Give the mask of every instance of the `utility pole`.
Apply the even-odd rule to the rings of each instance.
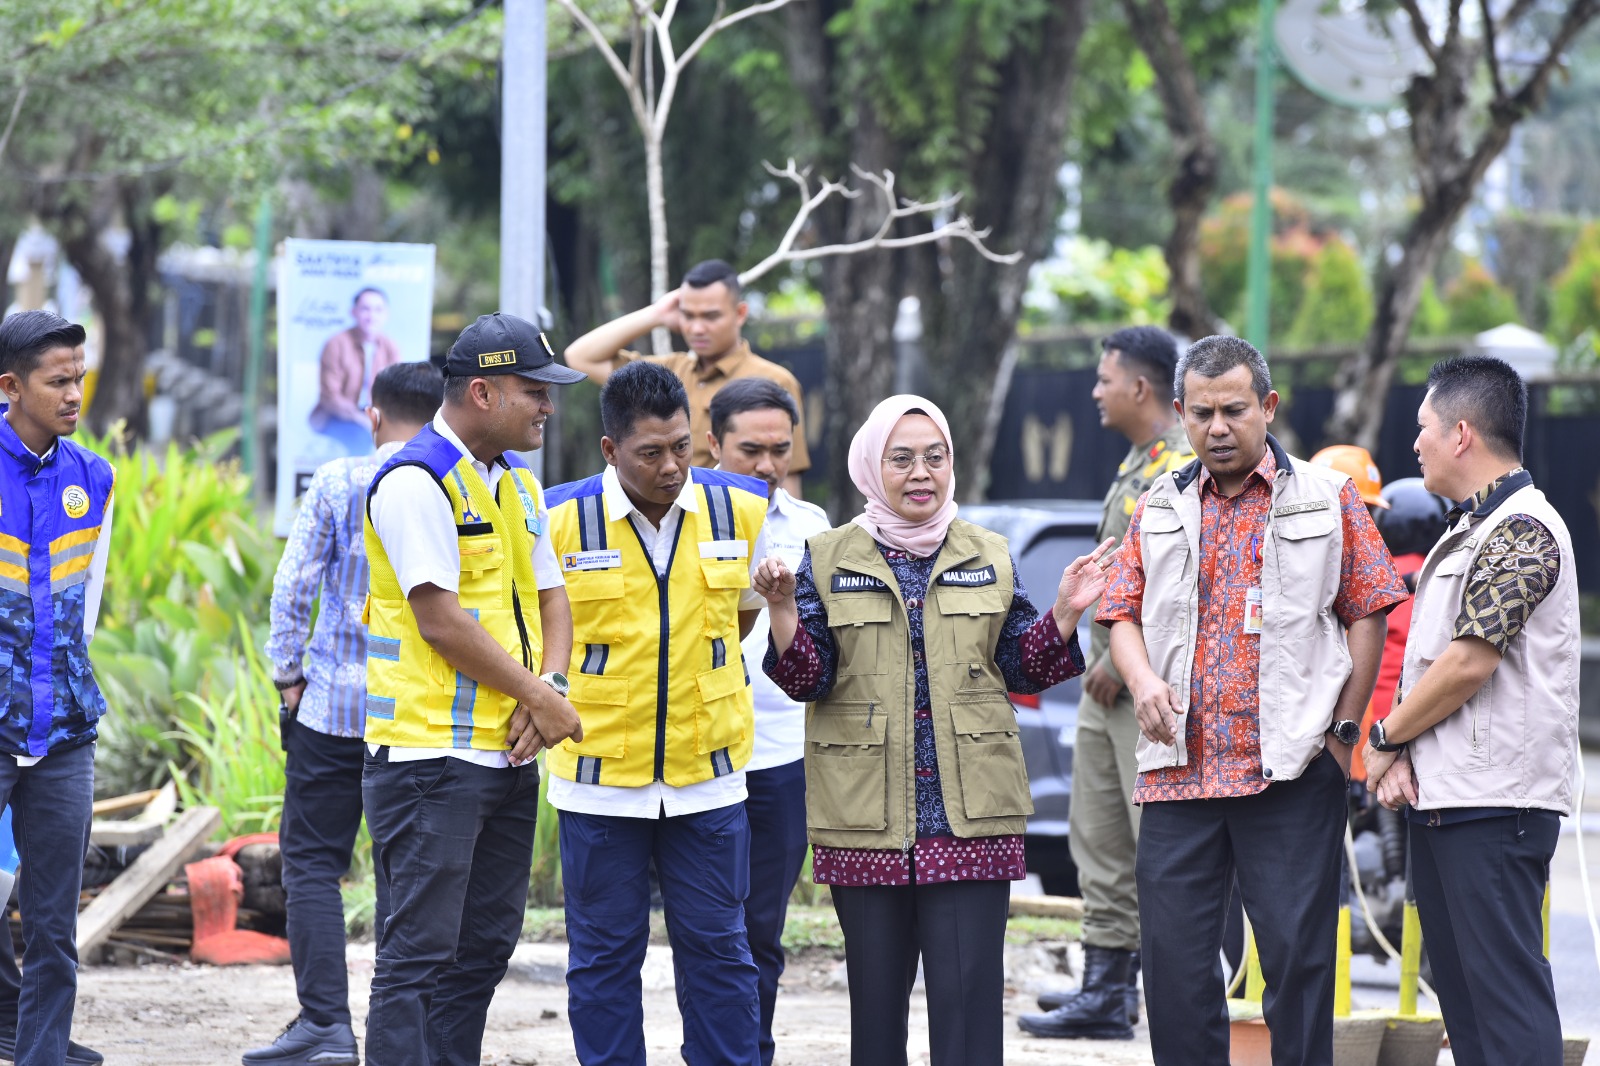
[[[1276,0],[1259,0],[1255,92],[1255,116],[1252,185],[1253,194],[1247,274],[1247,309],[1246,338],[1265,355],[1269,345],[1270,245],[1272,218],[1270,195],[1272,179],[1273,124],[1275,100],[1274,77],[1277,59],[1273,30],[1276,13]]]
[[[500,310],[527,319],[542,329],[549,329],[545,313],[546,80],[547,44],[545,0],[504,0],[503,41],[501,68],[501,147],[502,151],[500,245]],[[536,476],[543,478],[542,451],[525,455]],[[556,427],[553,419],[547,427],[547,448],[552,441]]]

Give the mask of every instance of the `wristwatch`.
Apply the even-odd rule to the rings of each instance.
[[[1407,746],[1404,742],[1394,743],[1389,742],[1387,738],[1383,720],[1377,720],[1372,725],[1369,731],[1369,742],[1375,750],[1382,752],[1394,752],[1402,750]]]
[[[281,693],[305,684],[306,680],[303,675],[291,680],[274,680],[273,684],[276,690]]]
[[[568,696],[570,689],[570,684],[568,678],[560,672],[550,672],[540,675],[540,679],[549,685],[562,697]]]
[[[1344,744],[1353,746],[1361,739],[1359,722],[1351,719],[1334,721],[1326,731]]]

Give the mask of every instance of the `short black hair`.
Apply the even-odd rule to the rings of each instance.
[[[750,377],[736,379],[723,386],[712,399],[710,406],[711,432],[720,445],[726,431],[729,419],[738,414],[752,410],[775,409],[787,413],[793,427],[799,423],[798,408],[791,394],[775,382],[766,379]]]
[[[45,310],[27,310],[15,313],[0,321],[0,374],[10,373],[23,380],[35,370],[44,354],[58,347],[74,349],[85,343],[86,333],[84,327]]]
[[[621,442],[631,435],[637,420],[643,416],[668,420],[680,411],[689,416],[689,407],[686,390],[680,380],[670,371],[656,363],[638,360],[628,363],[611,375],[601,391],[600,408],[603,434],[614,442]]]
[[[1146,325],[1129,327],[1116,331],[1102,341],[1102,351],[1107,352],[1118,351],[1121,363],[1149,382],[1162,402],[1169,405],[1173,397],[1176,366],[1179,358],[1177,342],[1171,333],[1159,327]]]
[[[1264,403],[1272,388],[1269,368],[1263,355],[1250,343],[1238,337],[1214,335],[1195,342],[1178,359],[1175,371],[1175,397],[1181,403],[1184,398],[1184,378],[1190,371],[1209,379],[1219,377],[1240,366],[1246,366],[1250,369],[1253,389],[1259,400]]]
[[[1518,372],[1502,359],[1485,355],[1464,355],[1442,360],[1431,368],[1427,381],[1427,400],[1443,423],[1450,424],[1466,421],[1497,455],[1521,462],[1527,410],[1527,387]]]
[[[701,289],[719,283],[725,285],[736,304],[740,300],[742,288],[737,271],[728,262],[718,259],[712,259],[695,264],[684,276],[682,284],[688,288]]]
[[[428,424],[443,402],[444,378],[440,371],[428,361],[405,361],[386,367],[375,376],[371,388],[371,403],[397,422],[418,425]]]
[[[366,286],[357,291],[352,298],[352,306],[359,302],[360,298],[364,295],[369,293],[378,294],[387,306],[389,301],[386,293],[382,289],[375,286]]]

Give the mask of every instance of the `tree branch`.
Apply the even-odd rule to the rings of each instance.
[[[997,263],[1014,264],[1023,257],[1020,251],[1003,254],[993,252],[983,243],[991,230],[974,228],[969,218],[964,215],[912,236],[896,238],[888,236],[897,220],[915,217],[936,216],[959,203],[959,194],[927,203],[897,198],[894,193],[895,176],[891,170],[873,174],[853,164],[850,168],[861,181],[874,187],[884,199],[887,209],[878,230],[869,237],[857,241],[795,250],[794,244],[815,209],[836,193],[847,200],[861,196],[865,190],[848,188],[842,181],[823,181],[815,193],[810,192],[809,169],[799,170],[791,158],[781,170],[764,161],[763,166],[771,175],[788,179],[796,185],[802,195],[802,205],[775,250],[755,266],[740,274],[741,285],[755,281],[783,263],[807,261],[832,256],[856,254],[875,249],[895,249],[947,240],[962,240],[972,245],[984,258]]]
[[[1538,0],[1515,0],[1499,22],[1499,30],[1504,31],[1509,30],[1534,7]]]
[[[719,14],[684,52],[679,61],[680,66],[687,64],[704,46],[712,37],[735,24],[753,16],[782,8],[793,0],[765,0],[724,16],[720,14],[723,5],[719,2],[718,8]]]
[[[16,98],[13,104],[9,118],[3,132],[0,132],[0,160],[3,158],[19,116],[21,110],[28,94],[29,88],[27,81],[23,80],[19,83]]]
[[[1414,36],[1432,63],[1437,67],[1439,60],[1439,51],[1431,36],[1431,29],[1416,0],[1399,0],[1399,4],[1408,16]]]
[[[1491,77],[1495,101],[1504,100],[1506,95],[1497,52],[1497,43],[1495,22],[1489,7],[1489,0],[1478,0],[1480,13],[1483,24],[1485,58]]]
[[[627,94],[637,122],[642,130],[648,129],[650,118],[646,112],[636,72],[625,66],[597,24],[572,0],[556,0],[589,35]]]

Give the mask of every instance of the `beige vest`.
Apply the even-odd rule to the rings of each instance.
[[[1530,485],[1513,493],[1491,513],[1479,520],[1469,515],[1457,521],[1430,553],[1419,576],[1401,683],[1402,700],[1452,641],[1467,581],[1493,530],[1509,515],[1525,514],[1545,525],[1560,547],[1560,572],[1555,586],[1531,614],[1523,631],[1509,643],[1497,668],[1479,690],[1460,709],[1413,740],[1409,747],[1418,782],[1418,810],[1484,806],[1551,809],[1567,815],[1571,809],[1571,781],[1577,724],[1580,635],[1575,558],[1567,526],[1539,490]]]
[[[1238,635],[1236,640],[1260,640],[1259,727],[1264,778],[1276,782],[1297,778],[1324,746],[1333,711],[1351,669],[1344,628],[1332,609],[1340,588],[1343,536],[1339,494],[1348,476],[1292,458],[1269,436],[1278,465],[1262,549],[1263,631],[1259,637]],[[1146,580],[1141,612],[1143,635],[1151,666],[1172,688],[1179,710],[1174,744],[1157,744],[1140,735],[1136,751],[1139,771],[1186,765],[1185,743],[1199,618],[1198,599],[1201,517],[1199,461],[1158,479],[1147,495],[1140,528],[1140,547]]]
[[[895,577],[869,533],[853,523],[809,538],[813,574],[838,652],[837,676],[830,693],[807,708],[805,759],[808,837],[813,844],[840,847],[911,849],[916,837],[916,782],[914,764],[914,676],[909,621]],[[959,838],[1019,834],[1033,808],[1016,721],[994,653],[1013,598],[1014,582],[1006,539],[959,519],[952,523],[933,570],[924,609],[924,647],[943,800],[951,827]]]

